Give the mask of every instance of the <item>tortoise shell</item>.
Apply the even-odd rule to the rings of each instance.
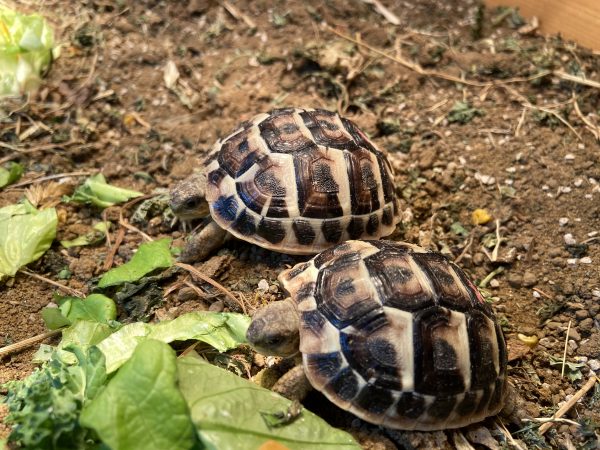
[[[398,205],[394,189],[392,168],[385,156],[359,129],[352,121],[326,110],[289,108],[258,115],[241,125],[239,129],[216,143],[207,163],[207,198],[213,219],[222,227],[237,237],[269,249],[295,254],[313,254],[347,239],[377,239],[392,233],[399,220]]]
[[[322,252],[308,262],[299,264],[281,274],[279,279],[294,301],[300,314],[300,345],[305,371],[311,384],[338,406],[369,422],[397,429],[432,430],[461,427],[498,413],[505,398],[507,353],[502,333],[489,306],[461,269],[441,255],[410,244],[387,241],[349,241]]]

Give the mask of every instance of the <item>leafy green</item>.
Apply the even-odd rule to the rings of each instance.
[[[227,371],[192,357],[184,357],[178,361],[179,387],[191,411],[191,417],[201,441],[207,447],[213,449],[245,450],[251,448],[259,448],[269,441],[275,441],[292,450],[299,449],[332,447],[336,449],[356,449],[360,448],[350,435],[329,425],[322,419],[305,409],[291,422],[282,426],[270,427],[263,419],[258,409],[265,408],[286,412],[290,410],[292,402],[270,391],[260,387]]]
[[[81,246],[94,245],[100,243],[104,238],[109,228],[109,222],[98,222],[93,226],[93,230],[72,240],[64,240],[59,242],[64,248],[69,248],[77,246]]]
[[[87,348],[101,342],[115,332],[115,327],[110,324],[100,323],[93,321],[79,320],[62,331],[62,339],[59,345],[61,347],[72,345],[78,346],[82,348]]]
[[[479,109],[472,107],[469,103],[459,101],[455,102],[452,108],[447,115],[447,119],[449,123],[457,122],[463,124],[470,122],[475,116],[482,116],[483,112]]]
[[[0,281],[7,277],[14,276],[19,269],[42,256],[45,251],[49,248],[55,236],[58,220],[55,208],[50,208],[38,211],[29,202],[21,204],[13,204],[0,209]]]
[[[565,369],[564,374],[571,382],[576,381],[582,379],[583,376],[580,369],[585,366],[585,363],[581,363],[571,362],[566,361],[564,364]],[[560,368],[562,370],[563,363],[563,359],[555,357],[550,354],[550,365]]]
[[[41,16],[36,14],[28,15],[21,14],[4,6],[0,5],[0,96],[16,95],[33,90],[40,84],[40,76],[49,66],[53,57],[58,57],[58,49],[53,49],[54,41],[52,28],[48,24]]]
[[[9,390],[5,400],[9,412],[5,422],[13,427],[8,440],[24,448],[39,449],[77,449],[92,448],[88,444],[92,438],[90,431],[81,426],[78,419],[81,410],[86,401],[94,398],[106,380],[103,354],[95,347],[85,351],[72,347],[69,352],[63,351],[54,352],[47,364],[36,370],[26,380],[9,382],[4,386]]]
[[[245,334],[251,318],[240,314],[233,313],[193,312],[181,316],[175,319],[154,324],[147,324],[138,322],[124,326],[97,345],[105,353],[107,373],[111,373],[119,368],[124,362],[128,360],[138,344],[144,340],[153,339],[168,343],[175,341],[192,340],[197,340],[207,343],[222,352],[236,347],[240,344],[246,342]]]
[[[24,169],[23,165],[18,163],[10,162],[8,165],[8,169],[0,167],[0,189],[6,186],[15,182],[22,176]]]
[[[57,329],[70,324],[78,320],[85,320],[102,323],[107,323],[116,319],[116,306],[113,300],[101,294],[92,294],[84,299],[69,296],[58,298],[59,308],[44,308],[41,313],[46,325],[50,329]]]
[[[128,200],[143,195],[139,192],[110,185],[106,181],[103,175],[100,173],[86,179],[84,183],[76,189],[73,195],[68,200],[80,203],[96,205],[101,208],[105,208]]]
[[[159,268],[167,268],[173,265],[173,259],[169,250],[171,239],[166,238],[142,244],[129,262],[108,271],[99,281],[98,287],[102,288],[122,284],[126,282],[133,282],[137,281],[147,274]]]
[[[189,417],[186,403],[177,387],[177,372],[175,352],[167,345],[155,340],[146,340],[139,345],[130,359],[111,380],[98,397],[84,407],[79,423],[95,430],[103,442],[113,450],[125,449],[130,450],[182,450],[194,448],[195,442],[194,430]]]

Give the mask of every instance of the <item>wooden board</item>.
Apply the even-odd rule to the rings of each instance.
[[[564,38],[575,41],[583,46],[600,51],[600,0],[484,0],[488,6],[505,6],[518,7],[522,17],[529,18],[535,16],[540,20],[540,32],[547,34],[559,34]]]

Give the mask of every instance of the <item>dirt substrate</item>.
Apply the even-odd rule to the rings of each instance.
[[[0,124],[0,162],[18,161],[26,165],[25,181],[48,175],[101,171],[110,183],[151,194],[167,188],[193,171],[216,139],[255,114],[284,106],[320,107],[335,110],[356,121],[391,158],[396,172],[395,186],[402,199],[403,219],[393,237],[445,252],[483,286],[504,329],[509,347],[509,374],[518,394],[518,409],[533,418],[549,417],[600,370],[600,152],[598,140],[600,86],[586,80],[600,80],[600,56],[559,39],[538,37],[511,11],[485,10],[476,1],[384,1],[401,23],[395,26],[369,4],[360,1],[242,2],[73,2],[59,0],[41,9],[56,27],[63,48],[40,92],[28,100],[5,104]],[[326,417],[335,424],[350,429],[367,448],[459,448],[466,438],[476,448],[598,448],[600,390],[597,385],[564,416],[574,422],[559,422],[541,438],[535,424],[491,421],[458,432],[418,433],[386,433],[346,417]],[[283,297],[274,280],[281,269],[302,259],[276,254],[233,240],[203,270],[232,291],[242,293],[248,309]],[[53,300],[54,287],[23,273],[0,288],[0,347],[46,331],[38,312]],[[43,258],[29,267],[30,271],[87,293],[103,270],[107,246],[65,249],[56,242]],[[182,274],[137,297],[136,309],[121,309],[119,319],[172,317],[189,310],[235,308],[207,286],[203,298],[184,286],[163,295],[166,289],[184,278]],[[25,194],[45,205],[73,190],[83,176],[59,177],[60,187],[44,181],[0,191],[0,207],[17,201]],[[60,203],[58,241],[87,232],[101,217],[101,210]],[[152,237],[171,236],[180,244],[183,230],[157,211],[135,226]],[[2,360],[0,382],[25,377],[33,369],[31,349]],[[128,230],[112,264],[126,262],[143,239],[138,232]],[[326,415],[322,398],[311,398],[307,406]],[[472,220],[476,209],[485,209],[492,220]],[[168,89],[164,75],[179,72],[179,79]],[[117,224],[120,208],[109,208],[106,216]],[[263,360],[244,362],[254,372]],[[560,376],[565,345],[568,365]],[[258,290],[259,281],[265,280],[271,288]],[[135,207],[121,210],[128,219]]]

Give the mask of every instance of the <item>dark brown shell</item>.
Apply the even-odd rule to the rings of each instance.
[[[501,409],[506,389],[506,349],[502,333],[489,306],[461,269],[441,255],[410,244],[387,241],[349,241],[321,253],[307,263],[302,263],[280,275],[280,281],[295,301],[301,314],[300,344],[305,370],[311,383],[337,405],[370,422],[392,428],[426,430],[462,427],[496,413]]]
[[[259,115],[244,123],[241,128],[215,145],[212,159],[207,168],[207,197],[213,218],[223,228],[240,238],[270,249],[296,254],[312,254],[348,239],[378,239],[392,233],[399,220],[398,205],[393,186],[393,171],[385,155],[349,120],[329,111],[290,108]]]

